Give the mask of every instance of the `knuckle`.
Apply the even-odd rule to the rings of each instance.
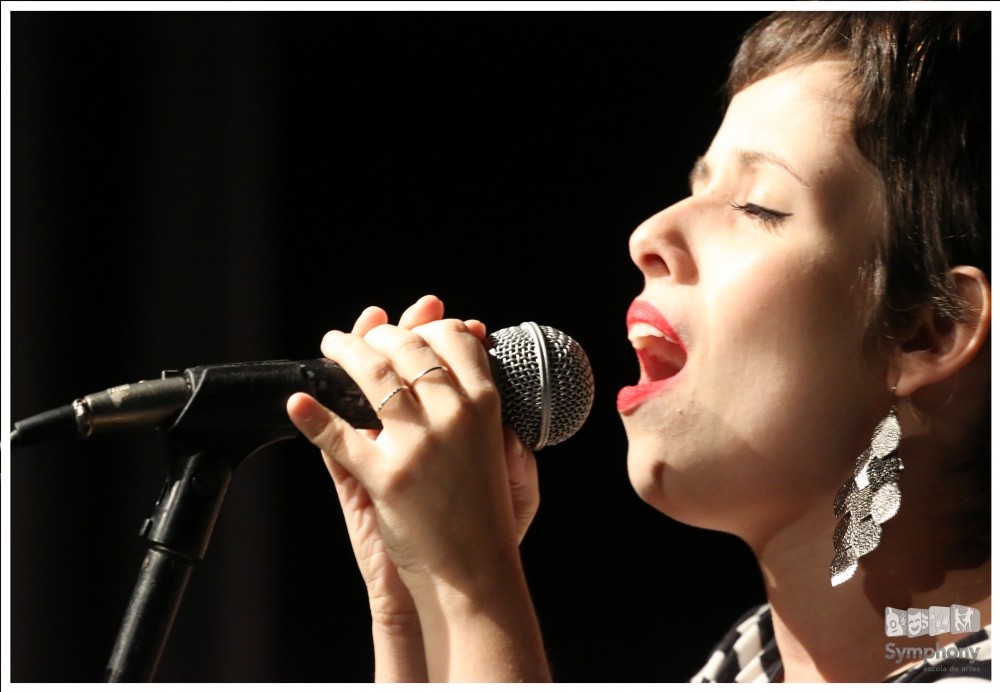
[[[438,413],[441,423],[446,429],[457,430],[469,429],[467,428],[474,423],[476,417],[474,409],[461,399],[455,398],[446,404],[442,401],[439,405]]]
[[[387,350],[391,350],[405,354],[410,354],[429,348],[428,344],[420,334],[410,330],[393,325],[385,324],[371,330],[366,338],[374,346]]]
[[[454,318],[446,318],[422,325],[418,329],[420,334],[432,339],[445,338],[460,334],[468,333],[468,329],[462,321]]]
[[[439,321],[440,323],[440,328],[445,331],[455,333],[467,333],[468,329],[463,321],[455,318],[447,318]]]
[[[420,487],[422,479],[426,472],[422,464],[416,461],[399,465],[384,480],[382,491],[383,497],[393,498],[391,497],[404,498],[409,496],[412,490]]]
[[[501,399],[499,390],[493,380],[486,377],[478,378],[476,383],[467,386],[468,395],[477,408],[486,412],[499,411],[501,406]]]
[[[419,335],[411,331],[407,331],[400,339],[399,348],[404,354],[415,354],[424,351],[430,350],[429,344]]]
[[[395,373],[390,362],[384,357],[379,356],[372,358],[365,362],[361,369],[361,374],[364,378],[377,384],[390,383],[395,381]]]
[[[347,446],[340,431],[330,420],[315,435],[310,437],[310,441],[322,452],[324,458],[328,457],[334,460],[340,460],[345,458],[348,454]]]

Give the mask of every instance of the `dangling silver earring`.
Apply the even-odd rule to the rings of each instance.
[[[841,518],[834,533],[835,556],[830,567],[831,584],[836,586],[849,580],[856,572],[858,559],[876,548],[881,540],[882,524],[898,512],[902,499],[897,481],[904,466],[897,453],[901,432],[894,405],[888,414],[876,427],[870,445],[857,459],[852,477],[841,487],[834,501],[834,516]]]

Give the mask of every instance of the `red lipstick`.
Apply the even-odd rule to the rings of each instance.
[[[635,385],[622,388],[617,396],[617,407],[620,413],[629,413],[647,400],[669,387],[683,368],[687,359],[687,349],[667,319],[652,304],[637,298],[629,308],[626,319],[627,326],[640,363],[640,381]]]

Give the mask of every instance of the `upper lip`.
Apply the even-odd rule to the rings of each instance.
[[[687,348],[665,316],[653,305],[643,299],[636,299],[629,308],[626,319],[629,339],[638,354],[642,371],[640,381],[656,381],[666,379],[676,374],[683,368],[687,360]]]
[[[669,321],[650,303],[641,299],[635,299],[629,308],[626,319],[627,327],[631,336],[634,326],[644,324],[649,325],[659,332],[659,336],[678,345],[686,351],[687,350],[683,342],[678,336]]]

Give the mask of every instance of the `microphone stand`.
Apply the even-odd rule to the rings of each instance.
[[[194,567],[203,559],[231,478],[239,464],[257,450],[272,443],[298,436],[283,408],[284,400],[297,389],[280,382],[281,395],[270,398],[274,405],[248,408],[244,405],[260,388],[260,383],[242,369],[222,367],[201,368],[194,378],[193,396],[165,434],[171,461],[167,479],[151,517],[146,520],[139,534],[150,543],[105,672],[104,682],[145,682],[152,681]],[[233,409],[245,408],[245,416],[232,416]]]
[[[171,470],[151,517],[145,521],[140,533],[151,544],[146,553],[105,672],[104,682],[149,682],[153,680],[164,648],[194,567],[204,556],[224,498],[235,468],[245,457],[243,451],[175,446],[172,450]]]

